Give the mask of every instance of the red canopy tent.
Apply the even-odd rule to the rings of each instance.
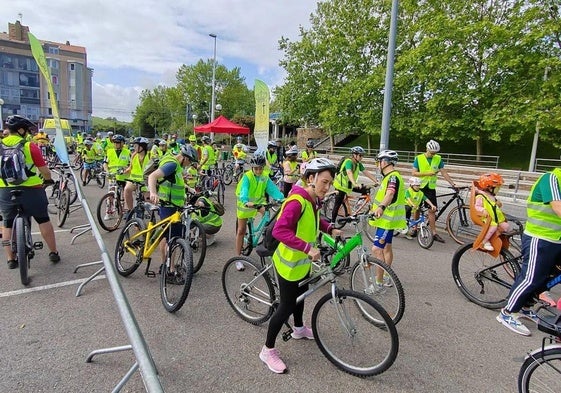
[[[195,132],[206,133],[214,132],[214,133],[237,134],[249,134],[250,130],[249,128],[241,126],[237,124],[232,122],[223,116],[221,115],[212,122],[207,124],[195,127]]]

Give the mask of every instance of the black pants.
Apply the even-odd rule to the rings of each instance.
[[[343,191],[342,190],[338,190],[338,192],[335,198],[334,205],[332,213],[331,221],[334,222],[336,221],[338,214],[338,212],[347,194]],[[359,192],[363,191],[363,187],[355,187],[351,189],[354,192]]]
[[[303,280],[295,281],[287,281],[278,274],[278,280],[280,296],[280,302],[278,307],[272,317],[269,324],[265,345],[269,348],[274,348],[276,339],[285,321],[287,321],[292,313],[294,320],[294,326],[299,327],[303,327],[303,321],[304,301],[296,305],[296,299],[308,289],[308,285],[305,285],[299,288],[299,283]]]

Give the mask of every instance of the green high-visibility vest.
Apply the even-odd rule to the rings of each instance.
[[[352,158],[346,158],[341,165],[340,171],[336,175],[333,183],[333,187],[338,190],[344,191],[347,194],[351,193],[352,189],[351,187],[351,183],[348,177],[347,171],[345,167],[348,161],[352,162]],[[359,167],[358,163],[353,165],[353,176],[354,180],[358,179],[359,173]]]
[[[43,181],[36,173],[36,169],[33,162],[30,150],[30,142],[25,142],[22,149],[25,159],[26,173],[28,177],[27,179],[18,185],[18,187],[31,187],[40,185]],[[0,143],[1,143],[7,147],[13,147],[25,139],[18,135],[10,135],[2,139]],[[0,187],[16,187],[16,186],[7,184],[2,180],[0,180]]]
[[[107,158],[107,164],[109,173],[116,173],[120,169],[125,169],[129,166],[130,162],[130,150],[124,147],[118,157],[116,150],[113,148],[108,149],[106,154]],[[117,181],[123,181],[127,179],[127,175],[120,174],[122,175],[117,174],[115,177]]]
[[[249,201],[255,204],[259,204],[263,202],[265,198],[265,194],[268,178],[262,175],[257,178],[251,169],[244,173],[243,177],[245,177],[249,180],[249,189],[248,193]],[[246,207],[239,197],[241,190],[241,186],[243,182],[243,178],[239,182],[236,189],[237,205],[237,218],[249,218],[255,216],[256,210],[250,207]]]
[[[185,185],[183,177],[183,169],[178,160],[174,156],[166,155],[160,162],[159,166],[163,166],[167,163],[172,162],[176,164],[173,183],[168,179],[166,179],[160,183],[158,189],[158,195],[161,201],[169,202],[178,207],[184,206],[186,198],[185,189]]]
[[[545,203],[532,200],[533,194],[537,184],[539,183],[543,176],[547,176],[549,175],[544,173],[532,187],[527,203],[527,216],[528,216],[525,229],[525,233],[531,236],[547,240],[557,241],[561,240],[561,218],[553,210],[550,203],[546,204]],[[552,171],[550,175],[555,176],[559,184],[561,184],[561,169],[557,168]]]
[[[417,156],[417,160],[419,167],[419,172],[426,172],[433,171],[436,173],[431,176],[421,176],[421,188],[427,186],[431,189],[436,189],[437,179],[437,174],[441,161],[441,156],[437,154],[433,156],[430,165],[425,154],[421,154]]]
[[[302,279],[309,274],[311,267],[311,263],[306,253],[289,247],[280,242],[272,258],[275,268],[280,276],[289,281],[297,281]],[[284,207],[289,201],[296,200],[300,202],[302,209],[302,213],[297,225],[296,232],[296,236],[308,243],[315,243],[319,230],[319,211],[314,214],[314,209],[311,202],[300,195],[296,194],[292,194],[284,201],[278,216],[282,216]]]
[[[388,230],[405,228],[407,225],[405,215],[405,198],[404,183],[400,173],[394,170],[385,175],[375,196],[372,208],[373,211],[380,205],[384,198],[390,177],[393,175],[397,177],[399,184],[396,201],[387,206],[383,212],[382,216],[374,220],[369,221],[372,226]]]

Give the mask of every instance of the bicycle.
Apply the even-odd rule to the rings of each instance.
[[[192,250],[188,242],[180,236],[171,237],[171,224],[180,223],[188,228],[191,220],[190,215],[199,208],[191,206],[181,209],[165,219],[156,222],[155,213],[159,207],[145,202],[149,206],[150,218],[147,224],[137,218],[132,218],[125,226],[119,235],[115,250],[115,267],[121,276],[125,277],[135,272],[143,261],[147,261],[145,276],[154,277],[156,273],[150,270],[151,256],[158,247],[164,233],[168,232],[168,239],[165,256],[165,260],[160,267],[160,292],[162,304],[168,312],[173,313],[179,310],[185,302],[190,290],[193,274],[193,257]]]
[[[119,226],[123,218],[124,204],[124,188],[116,180],[116,175],[110,173],[107,175],[108,183],[108,193],[102,196],[97,206],[96,210],[98,222],[101,228],[109,232],[116,230]]]
[[[434,241],[434,237],[428,225],[428,221],[427,212],[428,211],[427,206],[421,205],[419,209],[419,218],[417,219],[410,218],[407,224],[407,233],[410,233],[412,231],[416,231],[416,235],[417,241],[420,246],[425,249],[429,249],[433,245]],[[399,231],[395,231],[393,235],[398,237]]]
[[[80,178],[81,178],[83,182],[85,170],[89,172],[84,185],[88,185],[91,180],[95,179],[98,186],[101,189],[105,187],[105,177],[106,175],[100,162],[96,161],[94,166],[91,169],[87,170],[82,166],[80,174]]]
[[[211,191],[217,202],[224,204],[225,184],[223,179],[216,170],[211,170],[210,173],[202,176],[199,181],[199,187],[197,187],[198,191],[203,192],[207,191]]]
[[[252,251],[262,240],[265,228],[269,222],[275,219],[279,209],[274,209],[281,205],[280,201],[267,204],[259,204],[252,207],[257,210],[264,208],[264,213],[256,226],[255,221],[255,217],[247,218],[246,233],[243,240],[241,253],[245,256],[250,255]],[[238,224],[236,219],[236,233],[238,229]],[[272,216],[270,210],[273,210],[274,214]]]
[[[371,197],[372,188],[367,186],[361,185],[359,193],[361,195],[357,197],[347,194],[344,199],[337,213],[337,218],[342,218],[351,216],[355,216],[359,214],[368,213],[371,207],[372,201],[372,195]],[[332,219],[332,213],[334,208],[336,196],[339,192],[338,190],[334,190],[326,195],[323,201],[322,209],[322,213],[330,222]],[[342,228],[347,222],[336,220],[338,228]],[[366,232],[369,239],[373,241],[373,235]]]
[[[543,316],[538,314],[538,330],[546,333],[549,335],[543,338],[541,347],[529,352],[524,361],[519,372],[517,385],[519,393],[540,392],[561,392],[561,311],[545,306],[541,306],[547,311],[547,315]]]
[[[12,201],[16,201],[17,212],[13,223],[10,242],[10,246],[13,253],[16,257],[19,266],[20,278],[22,285],[27,286],[31,281],[29,276],[30,262],[33,258],[35,254],[35,250],[39,250],[43,248],[43,243],[39,241],[37,242],[33,242],[31,231],[31,222],[30,217],[25,214],[23,207],[19,201],[22,193],[22,189],[10,190]]]
[[[59,171],[52,170],[58,174],[58,179],[54,182],[50,196],[48,196],[49,203],[48,208],[48,213],[57,215],[57,227],[63,227],[70,212],[70,205],[76,200],[77,196],[75,189],[75,185],[73,176],[67,164],[62,164]]]
[[[447,232],[454,241],[459,244],[464,244],[474,239],[479,232],[479,228],[475,226],[470,218],[469,205],[465,203],[464,195],[471,187],[464,186],[460,187],[449,187],[453,191],[436,196],[438,200],[440,198],[451,197],[450,199],[443,202],[444,206],[438,209],[435,217],[435,221],[439,219],[451,204],[455,203],[456,205],[447,213],[445,223]]]
[[[303,281],[301,285],[309,284],[310,288],[296,300],[299,303],[325,285],[331,283],[331,290],[318,300],[312,312],[311,322],[315,341],[323,355],[333,364],[343,371],[355,376],[366,377],[379,374],[387,370],[393,363],[397,357],[399,342],[397,331],[391,318],[381,305],[365,294],[340,288],[337,283],[337,265],[347,257],[349,251],[346,246],[339,250],[328,245],[320,245],[321,257],[319,268]],[[222,284],[228,303],[241,318],[253,324],[261,323],[269,319],[278,303],[279,299],[276,289],[276,274],[272,263],[260,267],[248,257],[238,256],[227,261],[222,273]],[[266,249],[258,247],[257,252],[264,258],[273,254]],[[292,327],[281,334],[284,341],[291,339]],[[243,263],[246,268],[242,271],[238,271],[235,266],[238,261]]]
[[[352,290],[365,294],[372,298],[382,306],[388,313],[394,323],[397,324],[401,319],[405,310],[405,297],[403,287],[395,271],[388,265],[384,262],[370,255],[369,250],[363,245],[362,234],[369,217],[368,213],[339,219],[339,221],[345,221],[345,223],[352,223],[355,229],[355,235],[344,240],[342,246],[348,244],[351,252],[356,249],[357,257],[356,261],[349,269],[350,259],[350,254],[347,260],[341,263],[341,270],[348,270],[350,273],[350,286]],[[334,247],[337,242],[330,236],[326,234],[321,234],[321,240]],[[376,275],[383,278],[383,285],[377,285],[376,283]]]

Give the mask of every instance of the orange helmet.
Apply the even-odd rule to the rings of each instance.
[[[497,173],[487,173],[489,174],[484,174],[480,176],[479,180],[477,182],[479,188],[484,189],[499,187],[503,185],[504,183],[503,179],[501,175]]]

